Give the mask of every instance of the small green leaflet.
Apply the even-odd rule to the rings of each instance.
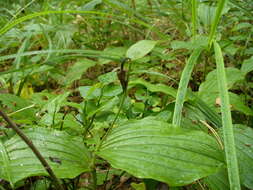
[[[147,40],[142,40],[138,42],[133,45],[128,49],[126,53],[126,57],[131,59],[132,60],[136,60],[142,58],[149,53],[150,53],[157,43],[157,41]]]

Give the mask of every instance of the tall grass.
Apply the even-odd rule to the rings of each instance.
[[[186,94],[187,90],[187,87],[193,70],[194,66],[196,63],[203,49],[204,48],[198,48],[194,50],[186,64],[181,77],[177,94],[175,106],[173,118],[173,122],[172,120],[173,125],[180,126],[182,115],[182,110]]]
[[[216,7],[215,17],[212,23],[211,28],[209,35],[209,39],[208,41],[209,49],[212,45],[213,41],[214,40],[218,25],[220,21],[224,8],[226,4],[227,0],[219,0],[218,3],[217,9]]]
[[[222,126],[224,139],[225,151],[226,157],[227,169],[229,180],[231,190],[241,190],[240,182],[236,152],[231,114],[229,105],[229,101],[226,77],[223,58],[221,50],[219,44],[215,42],[215,37],[216,31],[222,15],[223,10],[226,4],[226,0],[220,0],[217,7],[214,20],[213,20],[211,28],[209,35],[208,44],[209,50],[213,43],[214,45],[215,56],[217,68],[217,75],[220,95],[221,97]],[[181,77],[177,94],[174,112],[173,119],[173,125],[180,126],[182,115],[182,110],[187,90],[187,86],[189,82],[192,71],[195,64],[203,49],[199,48],[194,50],[187,63],[184,69]],[[194,0],[192,0],[192,32],[194,37],[196,35],[197,27],[197,2]]]
[[[197,34],[197,30],[198,16],[197,14],[198,4],[197,0],[193,0],[191,1],[192,5],[192,35],[195,37]]]
[[[47,11],[34,13],[18,18],[8,23],[3,27],[0,30],[0,36],[4,34],[17,25],[28,20],[34,19],[34,18],[47,15],[54,14],[80,14],[89,15],[100,16],[104,18],[108,18],[109,17],[113,18],[113,21],[118,22],[116,18],[120,17],[119,16],[109,13],[107,13],[99,11],[89,11],[71,10],[62,10],[58,11],[50,10],[52,11]],[[131,18],[128,20],[132,23],[134,23],[149,29],[155,32],[160,37],[164,39],[168,37],[149,24],[140,20],[140,19],[135,18]]]
[[[239,190],[240,188],[240,181],[238,168],[238,164],[236,154],[235,142],[234,141],[233,127],[230,109],[229,99],[227,86],[226,75],[225,71],[223,58],[221,49],[218,43],[214,42],[215,57],[216,61],[217,69],[217,73],[218,83],[221,101],[222,124],[222,125],[225,149],[227,167],[230,186],[230,190]]]

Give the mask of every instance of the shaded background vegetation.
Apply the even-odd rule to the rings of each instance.
[[[217,5],[217,1],[211,0],[200,0],[198,6],[197,35],[193,37],[192,22],[192,5],[190,0],[121,0],[77,0],[73,1],[25,0],[16,1],[6,0],[0,2],[0,71],[0,105],[18,125],[24,129],[40,127],[65,131],[69,136],[82,137],[89,150],[93,150],[115,119],[118,125],[132,119],[141,119],[151,116],[171,124],[178,85],[186,61],[194,49],[207,44]],[[226,68],[233,123],[250,127],[242,134],[252,134],[251,128],[253,124],[253,41],[252,32],[253,4],[251,0],[229,0],[223,12],[221,23],[218,27],[216,37],[222,49]],[[205,50],[201,55],[191,77],[189,84],[189,89],[194,95],[187,96],[183,111],[182,128],[195,129],[211,134],[209,124],[216,130],[221,127],[220,110],[220,99],[218,90],[214,52]],[[98,157],[95,167],[97,174],[97,188],[112,189],[144,189],[144,184],[150,189],[161,188],[168,188],[167,185],[154,180],[144,180],[134,177],[126,172],[111,168],[109,163]],[[157,41],[156,46],[145,56],[131,63],[130,76],[127,96],[121,108],[120,102],[123,92],[117,75],[127,51],[132,44],[143,39]],[[253,188],[252,176],[252,136],[247,137],[238,137],[250,149],[238,160],[249,165],[241,166],[243,173],[243,188]],[[91,188],[94,179],[90,173],[84,173],[87,167],[83,165],[78,175],[74,174],[60,178],[71,178],[64,181],[65,186],[71,189]],[[177,189],[229,189],[225,172],[219,172],[216,177],[223,179],[221,184],[215,181],[215,177],[198,180],[187,186]],[[24,176],[13,187],[27,189],[44,189],[51,188],[48,178]],[[4,143],[15,135],[8,126],[0,120],[0,137]],[[35,17],[21,22],[7,32],[2,29],[16,19],[31,14]],[[6,179],[0,181],[1,187],[7,189],[12,188]],[[57,159],[48,159],[57,164]],[[129,69],[130,63],[126,62],[125,66]],[[74,143],[80,143],[79,139]],[[44,12],[41,16],[36,15]]]

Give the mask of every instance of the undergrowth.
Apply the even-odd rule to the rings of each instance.
[[[218,1],[206,0],[128,0],[77,0],[73,1],[25,0],[18,1],[7,0],[0,3],[0,116],[0,189],[26,189],[33,190],[56,189],[74,190],[79,189],[123,189],[152,190],[156,189],[223,190],[253,189],[253,42],[252,33],[253,3],[249,0],[222,0]]]

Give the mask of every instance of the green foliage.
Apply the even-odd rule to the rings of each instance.
[[[184,101],[186,94],[187,88],[193,68],[197,61],[200,54],[201,54],[202,48],[200,48],[195,50],[194,50],[185,67],[180,81],[176,100],[175,109],[173,117],[173,125],[180,126],[181,120],[182,110]]]
[[[217,74],[219,90],[221,98],[221,107],[223,130],[224,144],[226,159],[228,174],[229,181],[230,185],[230,189],[240,189],[240,181],[239,172],[235,147],[235,146],[232,121],[230,109],[229,98],[228,94],[226,74],[225,71],[223,58],[220,46],[217,42],[214,42],[215,57],[216,61],[217,69]]]
[[[143,57],[147,54],[153,49],[157,42],[149,40],[144,40],[140,41],[130,47],[126,53],[126,57],[129,58],[134,61],[135,60],[139,59]]]
[[[9,0],[0,2],[0,109],[4,111],[33,142],[49,164],[65,189],[153,189],[158,188],[181,189],[212,189],[216,190],[253,188],[252,176],[253,154],[252,146],[253,106],[252,102],[253,88],[252,72],[253,68],[252,11],[253,5],[251,1],[223,0],[216,1],[180,0],[175,1],[163,0],[78,0],[74,1],[62,0],[18,1]],[[29,148],[15,133],[5,121],[0,118],[0,189],[56,189],[49,175]],[[236,159],[240,168],[237,172]]]
[[[75,177],[83,172],[89,171],[90,156],[87,149],[82,142],[82,138],[78,137],[71,136],[63,132],[50,129],[40,128],[31,128],[23,131],[32,140],[35,145],[41,152],[44,157],[48,162],[53,169],[56,174],[58,178],[71,178]],[[29,148],[18,136],[15,136],[5,142],[1,142],[1,146],[0,153],[1,151],[0,161],[1,165],[0,172],[0,177],[14,184],[20,180],[31,176],[35,176],[42,175],[47,176],[47,173],[33,153]]]
[[[188,184],[196,180],[218,171],[223,165],[223,157],[219,150],[218,146],[215,140],[203,132],[180,129],[164,122],[157,121],[156,118],[147,118],[137,121],[130,121],[113,130],[102,144],[100,150],[97,154],[111,163],[113,167],[122,169],[141,178],[150,178],[162,181],[172,186],[179,186]]]

